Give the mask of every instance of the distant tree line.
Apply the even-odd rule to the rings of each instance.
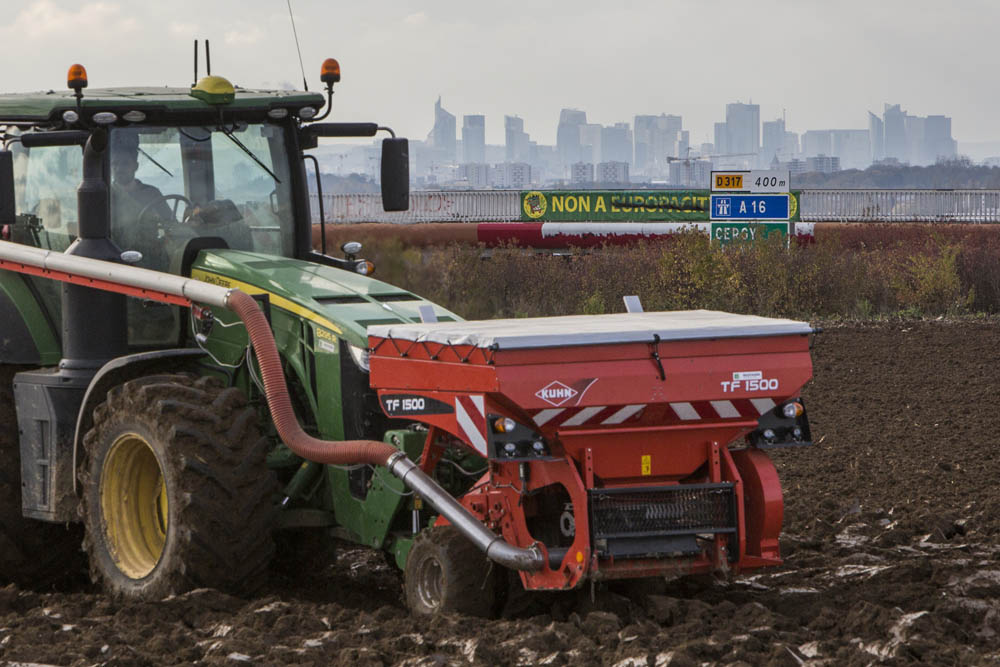
[[[942,161],[929,166],[874,165],[864,170],[853,169],[830,173],[814,173],[798,174],[791,177],[794,189],[1000,189],[1000,168],[974,165],[968,157],[960,157],[952,160]]]
[[[341,194],[374,193],[380,192],[380,186],[365,174],[355,173],[343,176],[327,173],[321,173],[322,190],[324,194]],[[315,177],[310,167],[307,171],[307,181],[310,192],[315,192]]]

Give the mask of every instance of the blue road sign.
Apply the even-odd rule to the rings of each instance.
[[[789,220],[789,194],[784,194],[715,194],[711,195],[711,220]]]

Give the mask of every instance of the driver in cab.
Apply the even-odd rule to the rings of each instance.
[[[150,259],[156,256],[159,244],[159,226],[174,219],[174,215],[159,189],[154,186],[143,183],[134,176],[138,168],[139,138],[137,134],[126,131],[117,131],[112,134],[110,159],[112,182],[110,195],[111,201],[111,221],[112,237],[123,250],[137,250]],[[139,262],[148,268],[162,268],[152,266],[149,260]]]

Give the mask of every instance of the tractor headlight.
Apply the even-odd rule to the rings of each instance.
[[[370,368],[369,363],[369,353],[368,349],[352,345],[348,345],[348,349],[354,362],[359,368],[365,372],[369,372]]]

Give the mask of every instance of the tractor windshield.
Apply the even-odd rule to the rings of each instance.
[[[287,257],[294,255],[293,204],[289,161],[283,128],[277,125],[236,123],[224,126],[133,126],[112,128],[110,136],[109,167],[111,238],[122,250],[136,250],[143,255],[137,266],[177,274],[182,273],[185,250],[194,239],[212,237],[207,246],[246,250]],[[83,177],[80,146],[55,146],[27,148],[15,142],[15,187],[18,222],[11,234],[14,241],[60,252],[65,251],[78,234],[77,190]],[[177,307],[129,299],[129,344],[139,347],[177,345],[185,321]],[[58,326],[60,291],[57,281],[32,279]]]
[[[194,237],[216,237],[230,248],[289,256],[293,249],[292,199],[287,155],[282,128],[270,124],[238,124],[221,127],[119,127],[112,132],[110,145],[112,238],[124,250],[139,250],[144,256],[140,266],[177,273],[184,247]]]

